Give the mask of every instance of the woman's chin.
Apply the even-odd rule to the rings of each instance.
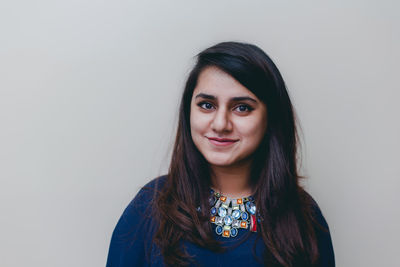
[[[229,157],[231,158],[219,157],[214,157],[208,156],[210,157],[206,157],[207,162],[212,166],[218,167],[231,168],[248,166],[248,164],[251,164],[252,160],[252,158],[251,157],[241,158],[235,158]]]
[[[235,164],[234,163],[231,159],[212,158],[209,159],[207,159],[208,163],[212,166],[223,167],[229,167]]]
[[[228,160],[220,159],[208,158],[206,159],[208,163],[209,164],[213,166],[226,167],[232,165],[232,162]]]

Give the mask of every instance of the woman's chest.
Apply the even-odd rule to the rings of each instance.
[[[264,266],[262,262],[263,254],[265,247],[261,239],[256,240],[256,234],[255,234],[245,240],[228,240],[225,242],[223,242],[224,252],[217,253],[205,248],[200,247],[194,244],[187,242],[185,244],[188,254],[192,256],[196,264],[192,264],[191,266],[213,266],[217,267],[232,266]]]

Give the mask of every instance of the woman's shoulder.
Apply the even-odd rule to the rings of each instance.
[[[164,185],[166,181],[167,177],[167,174],[159,176],[155,178],[154,178],[147,183],[141,188],[143,189],[147,189],[145,188],[152,189],[161,189]]]
[[[143,186],[141,188],[134,198],[131,201],[127,207],[124,213],[129,213],[129,211],[133,209],[137,212],[143,211],[147,211],[147,209],[151,208],[156,197],[160,191],[161,191],[165,184],[167,177],[167,175],[161,175],[151,180]]]
[[[316,224],[317,223],[317,228],[322,228],[322,230],[329,231],[329,228],[326,220],[320,207],[317,202],[311,195],[311,194],[304,190],[303,191],[302,196],[304,201],[309,208],[310,208],[312,217]]]
[[[158,193],[163,187],[164,186],[167,179],[167,175],[161,175],[151,180],[143,186],[141,188],[137,194],[136,197],[149,197],[151,194]]]
[[[320,264],[317,266],[335,266],[335,258],[332,240],[330,233],[330,229],[321,209],[314,198],[310,194],[303,190],[303,196],[311,211],[312,219],[314,223],[314,227],[318,244],[320,256]]]
[[[153,201],[156,195],[164,185],[166,180],[166,174],[153,179],[142,187],[133,199],[125,209],[118,222],[113,232],[110,244],[108,257],[107,266],[142,266],[149,262],[149,256],[147,253],[152,249],[152,239],[157,227],[156,226],[157,222],[154,218],[153,209]],[[147,257],[143,257],[146,253]]]
[[[153,209],[155,197],[164,185],[166,179],[166,175],[162,175],[153,179],[143,186],[135,196],[130,202],[123,212],[117,225],[115,229],[116,232],[129,232],[132,227],[142,226],[147,225],[154,220],[154,216]]]

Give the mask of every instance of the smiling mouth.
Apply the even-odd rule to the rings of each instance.
[[[233,144],[239,140],[230,139],[226,138],[213,138],[207,137],[212,144],[218,146],[228,146]]]

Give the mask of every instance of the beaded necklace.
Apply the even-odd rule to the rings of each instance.
[[[211,189],[211,195],[209,199],[211,207],[211,215],[210,222],[216,225],[215,231],[217,234],[227,238],[232,237],[237,237],[239,229],[247,229],[255,233],[257,228],[256,215],[256,207],[253,196],[246,197],[242,198],[232,199],[222,195],[219,193]]]

